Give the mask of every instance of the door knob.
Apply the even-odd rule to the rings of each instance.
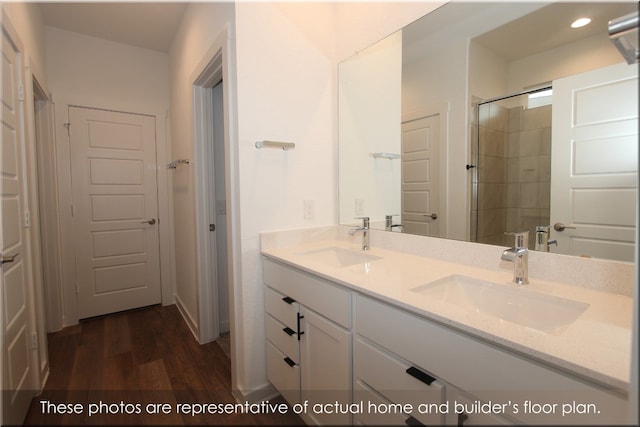
[[[152,219],[145,221],[140,222],[142,223],[146,223],[150,225],[154,225],[156,222],[156,221],[153,217]]]
[[[431,213],[433,214],[424,214],[425,217],[428,217],[434,220],[438,218],[438,217],[436,213]]]
[[[561,232],[565,230],[566,229],[576,229],[576,227],[566,226],[562,223],[558,222],[559,223],[555,223],[553,227],[555,231]]]

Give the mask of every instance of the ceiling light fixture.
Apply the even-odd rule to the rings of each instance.
[[[591,21],[591,19],[590,18],[586,18],[582,17],[584,18],[580,18],[573,22],[571,25],[572,28],[579,28],[584,26],[590,23]]]

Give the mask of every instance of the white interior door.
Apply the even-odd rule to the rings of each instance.
[[[20,55],[3,30],[2,35],[1,67],[2,84],[0,96],[2,108],[2,130],[0,159],[1,195],[1,231],[0,238],[2,263],[0,276],[2,325],[2,425],[21,425],[32,398],[32,371],[30,367],[30,335],[29,317],[31,308],[28,284],[29,277],[27,263],[27,244],[26,227],[28,223],[24,204],[26,199],[23,171],[23,119],[21,111],[21,77]]]
[[[560,253],[630,261],[634,260],[638,156],[638,66],[622,63],[616,65],[557,80],[553,84],[552,168],[551,185],[551,224],[559,223],[571,228],[552,234],[559,244],[552,250]]]
[[[439,114],[430,116],[402,123],[402,178],[401,187],[402,223],[406,233],[434,236],[439,236],[439,181],[438,161],[439,123]]]
[[[70,140],[72,157],[73,223],[76,258],[76,272],[79,319],[160,303],[161,295],[159,264],[159,249],[155,130],[155,118],[151,116],[69,106]]]

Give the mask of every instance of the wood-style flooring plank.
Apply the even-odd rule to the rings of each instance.
[[[120,313],[113,316],[107,316],[103,318],[104,330],[104,345],[103,347],[106,357],[126,353],[131,351],[131,335],[129,329],[129,315],[126,313]]]
[[[33,400],[25,425],[247,425],[304,425],[297,415],[252,414],[198,415],[178,414],[175,410],[177,403],[237,403],[231,393],[231,365],[226,353],[215,343],[199,345],[175,306],[154,306],[146,308],[88,319],[77,325],[49,335],[48,340],[51,371],[44,392]],[[41,400],[57,403],[80,403],[86,411],[81,415],[58,414],[42,414]],[[118,409],[114,415],[111,410],[128,403],[139,404],[140,413],[125,414]],[[149,414],[147,410],[162,409],[163,403],[172,409],[168,414]],[[90,405],[100,410],[90,418],[86,412]],[[283,403],[282,397],[271,401]]]

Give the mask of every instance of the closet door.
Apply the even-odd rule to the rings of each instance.
[[[69,113],[72,154],[73,219],[77,276],[78,308],[79,318],[85,318],[161,303],[156,160],[155,117],[145,115],[110,111],[91,108],[69,107]]]
[[[18,425],[22,423],[33,396],[33,373],[30,367],[30,332],[29,317],[32,310],[27,250],[29,250],[26,228],[29,224],[28,214],[25,208],[26,199],[23,165],[24,143],[22,102],[24,97],[22,88],[20,54],[3,29],[2,34],[1,68],[2,82],[1,98],[2,110],[2,125],[0,174],[1,178],[1,211],[2,225],[0,237],[2,262],[0,279],[2,324],[2,425]]]

